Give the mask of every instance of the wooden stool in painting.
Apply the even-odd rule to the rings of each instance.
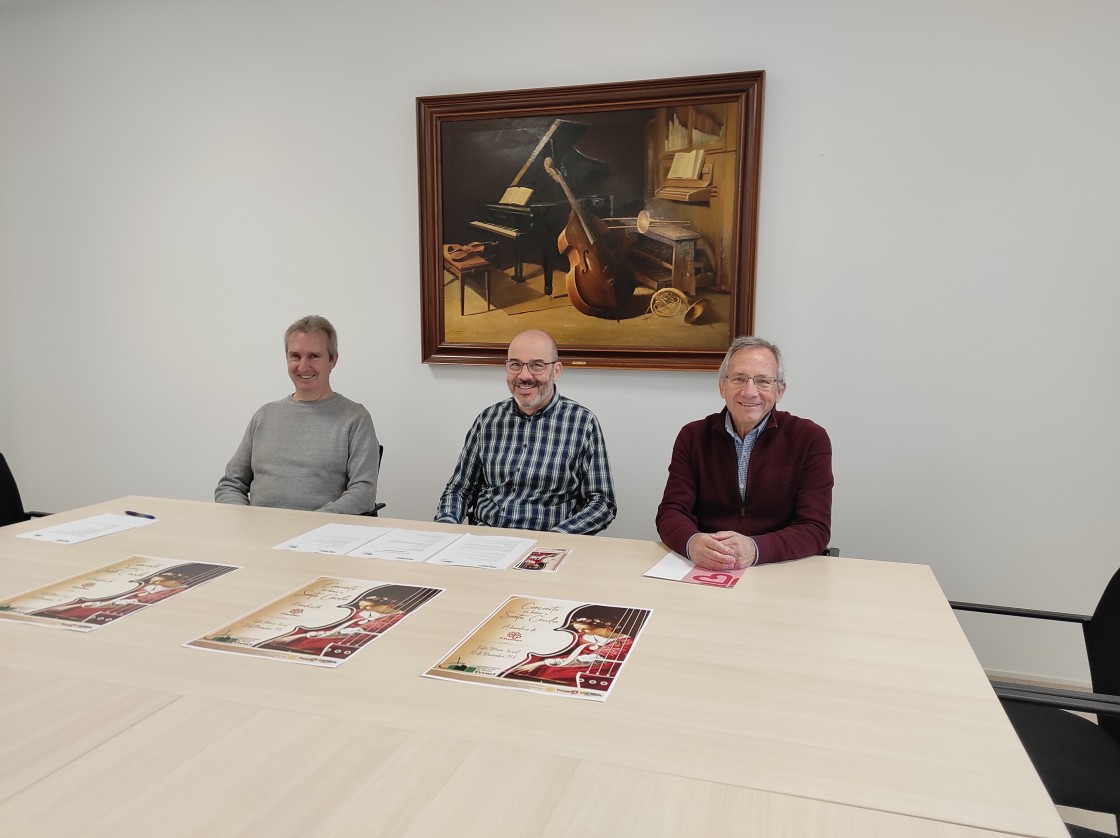
[[[495,267],[499,242],[473,242],[465,245],[451,244],[443,244],[443,267],[458,281],[460,290],[460,315],[465,316],[465,283],[468,276],[476,276],[482,272],[484,282],[487,311],[492,310],[491,297],[491,281],[490,272]]]

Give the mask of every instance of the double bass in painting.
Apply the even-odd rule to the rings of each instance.
[[[557,241],[559,252],[568,257],[570,268],[566,278],[567,291],[570,301],[577,310],[590,316],[605,318],[617,318],[619,311],[632,297],[635,286],[633,272],[623,256],[611,250],[606,241],[608,229],[602,220],[583,211],[561,173],[553,166],[551,158],[545,158],[544,169],[561,187],[571,207],[571,214]]]

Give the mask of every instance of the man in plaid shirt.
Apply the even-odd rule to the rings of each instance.
[[[554,383],[563,371],[555,341],[544,331],[530,330],[517,335],[509,345],[505,366],[510,397],[479,413],[467,434],[463,448],[452,475],[438,503],[435,521],[450,523],[469,523],[497,527],[589,534],[601,532],[613,521],[617,510],[610,468],[602,432],[595,414],[557,392]]]

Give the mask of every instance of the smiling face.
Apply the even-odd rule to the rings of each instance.
[[[750,432],[767,416],[784,395],[785,383],[776,383],[768,388],[759,388],[754,381],[754,376],[763,376],[776,379],[778,374],[778,365],[775,356],[769,349],[762,347],[750,347],[735,352],[728,365],[726,377],[719,380],[719,390],[726,403],[736,431],[741,437]]]
[[[546,406],[551,399],[555,389],[554,383],[562,369],[562,364],[556,359],[555,346],[551,338],[543,332],[532,331],[519,334],[509,345],[507,360],[520,362],[524,365],[516,372],[507,371],[507,386],[522,412],[531,415]],[[532,372],[529,365],[534,362],[546,362],[543,371],[536,373]]]
[[[304,401],[312,401],[324,398],[332,394],[330,386],[330,374],[337,362],[337,355],[331,359],[328,354],[328,337],[324,332],[298,332],[292,335],[288,342],[287,355],[288,373],[295,387],[294,399]]]

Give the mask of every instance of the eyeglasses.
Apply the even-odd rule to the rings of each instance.
[[[528,362],[512,359],[508,359],[505,363],[505,367],[508,372],[516,374],[521,372],[524,367],[528,367],[531,373],[536,374],[541,374],[558,361],[550,361],[536,360]]]
[[[748,382],[753,381],[756,388],[761,391],[771,390],[777,383],[777,379],[773,377],[764,375],[752,376],[735,375],[727,379],[732,386],[736,388],[742,388],[746,386]]]

